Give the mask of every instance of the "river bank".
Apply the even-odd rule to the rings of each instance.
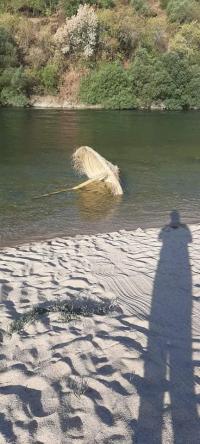
[[[37,109],[37,108],[42,109],[61,109],[76,110],[99,109],[103,109],[105,108],[101,105],[87,105],[80,103],[74,102],[74,103],[62,98],[58,96],[46,95],[48,96],[33,96],[30,98],[29,105],[30,106]]]
[[[191,8],[187,0],[188,5],[179,5],[180,11],[174,14],[173,8],[167,6],[167,2],[152,0],[134,0],[130,3],[108,1],[107,5],[96,2],[91,5],[78,2],[74,5],[65,6],[59,2],[50,7],[44,2],[42,7],[30,7],[29,2],[22,5],[18,0],[11,0],[8,5],[6,1],[0,8],[0,29],[2,44],[2,69],[0,75],[0,105],[5,106],[29,106],[29,98],[34,95],[60,95],[66,103],[65,107],[72,109],[75,101],[88,105],[101,103],[106,109],[156,109],[180,110],[200,108],[198,89],[199,81],[199,34],[200,30],[199,17],[200,7],[196,4]]]
[[[32,443],[40,441],[46,444],[51,441],[85,443],[151,443],[160,442],[171,444],[176,440],[183,442],[199,443],[198,414],[200,348],[199,344],[200,330],[199,282],[200,268],[199,253],[200,225],[182,226],[176,229],[171,228],[124,231],[88,236],[77,236],[73,238],[56,238],[46,242],[37,242],[13,248],[5,248],[0,251],[1,337],[1,383],[0,387],[1,427],[1,442]],[[34,308],[42,309],[66,303],[74,309],[61,315],[54,308],[36,317],[24,316]],[[11,336],[7,334],[11,328],[13,332]]]
[[[106,108],[105,106],[100,104],[96,105],[92,105],[76,102],[71,102],[59,96],[48,95],[46,96],[31,96],[29,102],[29,106],[38,109],[55,109],[78,110],[98,110],[109,109],[109,107]],[[158,103],[153,103],[147,107],[142,106],[135,108],[130,108],[130,110],[143,111],[168,111],[170,112],[164,102],[160,102]],[[190,107],[189,111],[198,111],[200,108],[196,107]],[[119,112],[119,109],[114,110]]]

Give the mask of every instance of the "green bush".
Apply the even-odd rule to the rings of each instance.
[[[56,10],[59,3],[59,0],[3,0],[3,2],[1,6],[0,5],[0,10],[4,11],[13,12],[18,12],[18,11],[26,13],[29,15],[33,15],[48,14],[53,12]]]
[[[145,48],[142,48],[137,51],[136,56],[132,65],[130,69],[131,75],[132,85],[133,91],[137,99],[137,106],[147,108],[151,106],[152,102],[161,100],[165,89],[164,83],[166,78],[166,72],[164,67],[161,61],[159,56]]]
[[[62,0],[61,4],[64,10],[65,14],[69,17],[76,14],[79,7],[82,2],[79,0]]]
[[[176,110],[187,109],[191,107],[198,107],[200,102],[200,83],[198,84],[200,77],[200,66],[195,65],[195,69],[191,64],[191,60],[185,55],[179,53],[171,52],[163,54],[150,53],[147,49],[140,49],[137,54],[130,70],[130,74],[132,81],[133,92],[136,97],[138,107],[151,107],[152,103],[162,103],[168,110]]]
[[[2,27],[0,27],[0,69],[4,68],[8,66],[16,66],[18,62],[17,46],[16,45],[13,39],[9,33]]]
[[[100,8],[106,8],[104,9],[111,8],[114,6],[114,1],[112,0],[99,0],[97,3]]]
[[[0,27],[0,105],[25,106],[27,103],[27,86],[26,79],[23,68],[19,66],[20,62],[18,54],[18,49],[15,41],[11,36],[4,28]]]
[[[0,77],[0,104],[3,105],[19,106],[23,106],[27,105],[28,101],[27,96],[27,85],[26,78],[23,71],[23,67],[16,68],[10,67],[2,71]]]
[[[131,0],[131,3],[135,10],[140,14],[146,17],[149,17],[154,15],[154,14],[150,6],[148,1],[146,0]]]
[[[80,98],[84,103],[91,104],[102,104],[103,106],[115,109],[132,108],[151,108],[152,104],[160,104],[169,110],[179,110],[192,108],[200,106],[200,63],[194,64],[188,56],[177,52],[170,52],[162,54],[151,52],[145,48],[141,48],[137,52],[131,67],[125,71],[120,64],[114,63],[108,63],[93,71],[81,81]]]
[[[167,6],[166,10],[170,20],[173,22],[183,23],[190,22],[195,19],[199,20],[200,18],[200,5],[194,0],[170,0],[167,5]]]
[[[165,94],[164,101],[167,109],[174,109],[176,110],[189,108],[190,104],[190,97],[188,94],[188,85],[191,81],[191,77],[190,62],[188,58],[181,54],[177,53],[168,53],[162,56],[164,66],[166,70],[167,74],[167,80],[165,83]]]
[[[28,96],[33,95],[31,94],[39,95],[43,94],[44,90],[44,88],[42,84],[41,83],[40,72],[38,69],[27,67],[26,69],[25,67],[24,73],[26,77],[26,81],[27,91]]]
[[[61,4],[67,16],[70,17],[76,14],[80,5],[85,4],[91,5],[96,5],[100,8],[111,8],[115,5],[114,4],[113,0],[68,0],[61,0],[60,4]]]
[[[83,103],[92,104],[100,104],[108,108],[117,109],[124,109],[133,108],[135,105],[135,99],[132,93],[131,88],[131,84],[128,72],[118,63],[106,63],[95,70],[88,75],[82,80],[80,88],[80,98]]]
[[[191,76],[190,79],[186,88],[186,93],[189,99],[189,105],[190,107],[199,109],[200,107],[200,65],[196,64],[195,64],[190,67]]]
[[[13,89],[9,87],[5,87],[1,92],[0,97],[0,104],[4,106],[11,106],[20,107],[24,107],[28,105],[28,99],[26,95],[22,93],[16,93]]]
[[[41,86],[42,84],[45,93],[50,93],[55,94],[57,90],[58,83],[59,77],[59,69],[57,65],[52,63],[48,63],[45,67],[40,70],[39,76],[41,81]]]
[[[160,5],[164,10],[166,8],[170,0],[160,0]]]

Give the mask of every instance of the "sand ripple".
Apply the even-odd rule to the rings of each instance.
[[[0,443],[35,444],[59,443],[64,444],[123,443],[155,444],[180,443],[195,444],[200,443],[198,412],[200,395],[200,226],[173,230],[167,228],[163,231],[155,230],[110,233],[93,236],[79,236],[73,239],[60,239],[0,250],[0,342]],[[95,314],[66,322],[56,313],[48,313],[33,322],[26,324],[20,333],[7,334],[13,321],[35,306],[47,306],[54,301],[84,301],[88,299],[98,304],[104,301],[115,301],[116,309],[103,315]]]

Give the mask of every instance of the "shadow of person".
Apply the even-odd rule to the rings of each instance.
[[[180,222],[180,217],[178,211],[172,210],[170,224],[164,227],[159,234],[159,238],[162,242],[162,246],[154,283],[152,298],[147,349],[144,361],[144,380],[140,390],[140,404],[136,438],[136,442],[140,444],[157,444],[164,443],[163,437],[164,429],[164,414],[171,413],[171,426],[173,438],[168,441],[177,444],[195,444],[200,443],[200,433],[194,388],[192,354],[192,336],[191,327],[192,305],[192,277],[188,249],[188,244],[192,242],[192,238],[189,228]],[[164,396],[167,391],[169,395],[168,407]]]

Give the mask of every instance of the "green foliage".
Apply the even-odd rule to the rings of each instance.
[[[27,104],[26,89],[27,86],[23,68],[19,66],[20,62],[18,56],[17,46],[14,40],[8,32],[4,28],[0,27],[0,105],[24,106]]]
[[[135,100],[131,90],[131,84],[129,76],[127,71],[123,69],[121,65],[117,63],[108,63],[99,67],[99,69],[93,71],[82,80],[80,90],[80,98],[84,103],[93,104],[100,104],[106,107],[114,109],[122,109],[133,108],[135,104]]]
[[[167,8],[166,8],[169,19],[173,22],[183,23],[190,22],[195,19],[199,20],[200,18],[200,5],[194,0],[170,0],[167,4]]]
[[[8,66],[16,66],[18,58],[17,57],[17,47],[13,39],[9,33],[2,27],[0,27],[0,69],[1,69]]]
[[[67,16],[70,17],[76,14],[80,5],[87,4],[91,6],[93,5],[97,5],[100,8],[111,8],[115,5],[114,4],[113,0],[68,0],[61,0],[61,4]]]
[[[148,50],[144,48],[138,50],[136,56],[132,65],[130,69],[131,73],[132,87],[135,95],[137,99],[137,106],[142,107],[148,108],[154,100],[158,100],[162,97],[163,81],[165,78],[165,74],[162,63],[159,58],[157,58],[155,54],[148,51]]]
[[[112,8],[114,5],[114,1],[112,0],[99,0],[97,3],[100,8],[106,8],[104,9],[108,8]]]
[[[200,64],[194,64],[188,55],[175,52],[171,52],[160,54],[156,52],[150,51],[146,48],[140,48],[137,52],[134,60],[131,66],[128,70],[124,70],[120,64],[112,63],[108,63],[93,71],[82,80],[80,92],[80,97],[83,102],[90,104],[101,104],[106,107],[117,109],[130,108],[150,108],[154,103],[163,107],[169,110],[179,110],[192,108],[200,106]]]
[[[192,23],[182,25],[178,30],[175,35],[171,38],[170,43],[170,50],[172,51],[181,53],[189,56],[195,61],[197,60],[200,48],[200,24],[195,22],[190,22]]]
[[[27,14],[28,15],[33,15],[48,14],[54,12],[57,8],[59,1],[60,0],[3,0],[1,7],[0,5],[0,10],[4,11],[13,12],[22,12]]]
[[[161,8],[166,9],[168,4],[171,0],[160,0],[160,4]]]
[[[83,3],[79,0],[62,0],[62,3],[61,3],[66,15],[69,17],[72,17],[70,16],[75,15],[78,9],[80,4],[82,4]]]
[[[24,71],[26,79],[26,83],[27,95],[29,96],[34,94],[38,95],[39,94],[40,95],[44,93],[44,88],[42,84],[41,85],[40,71],[37,69],[27,67]]]
[[[27,82],[22,67],[16,68],[10,67],[2,71],[0,77],[0,102],[2,105],[21,106],[25,106],[28,102],[26,94]]]
[[[190,80],[186,88],[186,93],[189,98],[189,106],[193,108],[199,109],[200,107],[200,65],[196,64],[195,64],[190,67],[190,75],[191,73]]]
[[[73,90],[78,91],[81,72],[88,73],[82,80],[80,86],[80,100],[88,104],[100,104],[108,108],[118,109],[131,108],[149,108],[155,104],[170,109],[200,108],[200,0],[159,0],[163,10],[161,14],[157,5],[148,0],[130,0],[126,2],[118,0],[0,0],[0,11],[5,11],[0,16],[0,105],[26,106],[29,97],[33,94],[55,94],[61,85],[61,94],[67,98]],[[77,53],[76,62],[78,66],[74,67],[74,52],[58,46],[55,37],[58,27],[62,28],[65,18],[63,12],[68,16],[76,14],[80,4],[93,4],[98,23],[97,37],[92,64],[85,61],[81,50]],[[55,14],[51,19],[42,17],[50,14]],[[41,16],[36,20],[30,19],[30,16]],[[67,73],[72,71],[74,75],[68,78]],[[82,71],[78,70],[81,62]],[[156,11],[157,15],[153,14],[152,10]],[[86,40],[86,48],[89,41]]]
[[[45,67],[40,70],[40,72],[39,76],[41,81],[41,85],[43,86],[44,90],[44,92],[48,93],[52,93],[55,94],[57,90],[58,83],[59,77],[59,69],[57,65],[52,63],[48,63]]]
[[[154,15],[150,6],[149,2],[146,0],[131,0],[131,3],[135,10],[140,14],[146,17],[150,17],[150,16]]]
[[[191,107],[199,107],[200,91],[200,83],[198,87],[198,83],[200,78],[200,66],[196,65],[191,65],[191,60],[185,55],[179,53],[171,52],[162,55],[148,52],[146,48],[138,51],[131,69],[131,75],[133,91],[136,97],[138,106],[148,108],[154,103],[159,103],[164,105],[166,109],[175,110],[187,109]],[[198,89],[195,91],[194,86]]]
[[[26,95],[22,93],[16,92],[11,88],[9,87],[2,89],[0,96],[0,101],[1,105],[8,106],[20,107],[24,107],[28,105],[28,100]]]
[[[99,24],[100,28],[99,43],[99,51],[103,60],[123,60],[125,56],[125,58],[131,58],[138,44],[142,26],[143,18],[136,16],[134,11],[132,7],[128,6],[126,9],[121,7],[116,10],[115,9],[111,10],[111,9],[99,11],[98,16]]]
[[[176,110],[189,108],[190,104],[190,97],[187,90],[189,82],[191,81],[191,75],[189,59],[181,54],[175,53],[166,53],[162,58],[164,67],[167,73],[167,77],[165,83],[165,95],[164,99],[167,109],[176,109]]]

